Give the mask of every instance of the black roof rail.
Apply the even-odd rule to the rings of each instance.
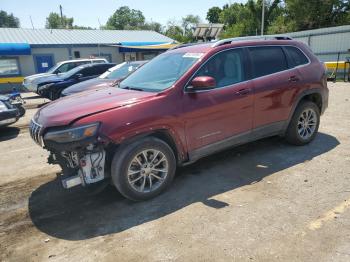
[[[286,35],[265,35],[261,36],[255,36],[239,37],[224,39],[218,41],[213,44],[212,47],[215,47],[234,42],[239,41],[252,40],[292,40],[292,38]]]

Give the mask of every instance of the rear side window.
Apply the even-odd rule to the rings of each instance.
[[[90,61],[78,61],[80,62],[75,62],[76,66],[78,66],[91,63]]]
[[[80,72],[84,77],[89,76],[98,75],[96,68],[92,67],[87,67],[85,68]]]
[[[294,67],[306,64],[309,62],[307,57],[303,54],[303,52],[298,49],[298,48],[290,46],[286,46],[285,48],[287,52],[290,57],[290,67]]]
[[[248,48],[250,52],[251,57],[253,66],[253,77],[255,78],[267,75],[286,70],[288,69],[287,61],[284,53],[281,47],[277,46],[262,46],[260,47],[254,47]]]
[[[101,65],[94,67],[96,71],[96,74],[99,75],[107,71],[108,69],[112,67],[112,65],[102,65],[101,63]]]
[[[105,63],[105,60],[92,60],[92,63]]]
[[[90,66],[82,70],[81,74],[83,74],[85,76],[95,76],[100,75],[105,72],[111,67],[114,65],[106,65],[102,64],[100,65]]]

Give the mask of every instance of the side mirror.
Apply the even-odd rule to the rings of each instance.
[[[211,89],[216,87],[216,81],[213,77],[207,76],[197,76],[199,77],[195,77],[191,82],[189,86],[186,87],[188,88],[186,89],[195,91],[196,90],[200,90]]]
[[[75,79],[79,79],[83,77],[83,74],[79,73],[75,75]]]

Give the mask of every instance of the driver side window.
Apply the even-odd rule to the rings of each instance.
[[[218,88],[235,84],[240,82],[245,81],[245,74],[244,69],[243,58],[244,54],[242,49],[234,49],[219,53],[210,58],[202,67],[196,74],[194,77],[201,76],[208,76],[213,77],[216,81],[216,87]]]

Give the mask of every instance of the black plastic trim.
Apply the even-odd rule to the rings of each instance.
[[[250,142],[267,137],[277,135],[283,134],[285,130],[284,129],[286,125],[285,121],[280,121],[257,128],[250,131],[246,132],[236,135],[206,146],[197,149],[189,153],[189,163],[184,163],[184,165],[195,162],[199,159],[210,155],[214,153],[222,151],[229,148]]]

